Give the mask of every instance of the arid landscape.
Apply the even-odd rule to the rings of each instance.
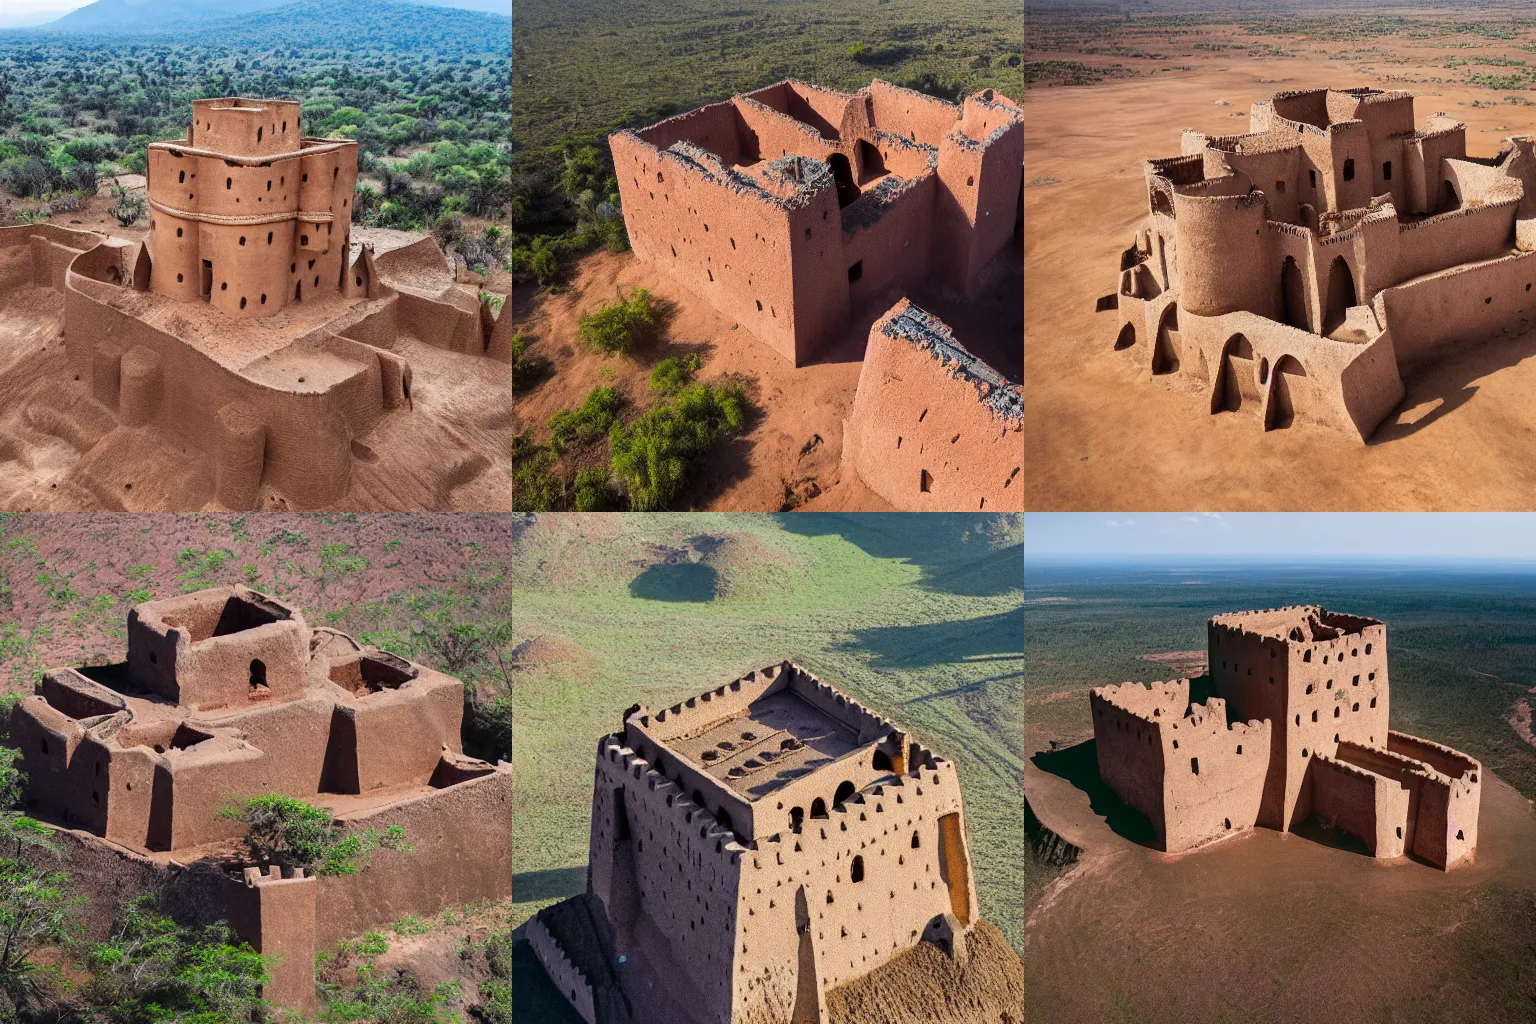
[[[1505,12],[1462,13],[1453,21],[1420,8],[1389,11],[1193,13],[1163,6],[1132,17],[1044,7],[1031,8],[1026,97],[1025,280],[1027,504],[1031,509],[1498,509],[1528,506],[1536,484],[1526,456],[1536,419],[1524,397],[1536,381],[1536,336],[1523,331],[1493,338],[1405,378],[1407,396],[1364,445],[1316,424],[1267,433],[1251,414],[1211,415],[1205,395],[1158,378],[1148,381],[1115,347],[1113,312],[1094,312],[1097,298],[1114,292],[1119,258],[1146,212],[1142,160],[1178,154],[1182,127],[1219,135],[1247,131],[1249,104],[1285,89],[1370,87],[1413,91],[1419,118],[1441,110],[1466,124],[1469,157],[1491,158],[1505,137],[1536,131],[1536,82],[1530,73],[1536,25]]]

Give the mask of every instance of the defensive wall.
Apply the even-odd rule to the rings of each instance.
[[[1213,412],[1256,412],[1266,431],[1314,421],[1365,440],[1404,397],[1403,374],[1502,332],[1520,329],[1536,309],[1536,214],[1536,139],[1509,137],[1494,159],[1467,157],[1464,125],[1438,113],[1416,130],[1411,93],[1368,90],[1315,90],[1277,95],[1254,106],[1248,135],[1216,136],[1185,130],[1179,156],[1145,162],[1149,216],[1122,257],[1118,290],[1099,307],[1116,309],[1116,345],[1147,375],[1180,374],[1206,388]]]
[[[1017,104],[992,90],[975,94],[958,106],[877,80],[855,93],[844,93],[788,80],[610,138],[628,235],[639,259],[656,264],[797,366],[813,360],[845,327],[852,312],[869,296],[931,277],[969,295],[983,285],[983,269],[1012,235],[1022,181],[1023,115]]]
[[[941,322],[903,298],[872,326],[854,401],[843,429],[843,464],[894,507],[906,511],[1022,510],[1023,392],[966,350]]]
[[[954,767],[894,726],[787,661],[665,710],[630,709],[622,731],[599,740],[594,778],[588,898],[612,931],[612,953],[628,960],[620,977],[635,1020],[672,1019],[701,1022],[778,1022],[825,1021],[824,992],[866,974],[922,940],[940,943],[953,955],[963,955],[964,935],[979,917],[967,845],[963,805]],[[787,693],[815,711],[798,725],[832,718],[857,746],[841,757],[818,759],[780,786],[747,785],[755,799],[746,800],[703,770],[708,761],[684,753],[689,740],[706,733],[719,750],[722,722],[738,737],[741,722],[763,728],[763,704]],[[595,999],[592,981],[541,925],[535,951],[583,1017]],[[756,736],[751,761],[790,739],[813,747],[820,739],[788,719],[785,731]],[[640,979],[666,978],[667,995],[651,996]]]
[[[411,414],[411,362],[392,349],[403,336],[463,354],[510,361],[510,322],[454,284],[446,259],[429,236],[378,258],[362,245],[337,296],[294,305],[305,313],[220,323],[221,314],[195,302],[185,306],[148,290],[150,257],[145,246],[91,233],[40,224],[0,228],[0,265],[24,278],[0,281],[0,287],[26,284],[55,289],[64,296],[66,348],[73,377],[83,387],[71,400],[91,405],[91,412],[59,410],[57,429],[86,450],[101,440],[83,425],[103,416],[117,430],[150,430],[215,467],[214,505],[235,511],[256,508],[264,491],[279,494],[292,507],[313,507],[338,500],[348,489],[355,458],[353,443],[391,415]],[[390,286],[392,272],[400,272],[403,292]],[[7,259],[17,249],[28,253],[27,261]],[[121,502],[121,495],[101,494],[106,503]]]
[[[1385,624],[1371,618],[1329,612],[1319,606],[1296,606],[1214,616],[1208,623],[1210,683],[1221,696],[1190,705],[1188,680],[1094,688],[1090,698],[1101,779],[1129,806],[1149,817],[1159,848],[1176,854],[1254,824],[1287,832],[1313,817],[1355,836],[1378,858],[1413,857],[1449,870],[1475,854],[1481,767],[1476,760],[1445,746],[1389,730]]]
[[[127,660],[114,665],[47,671],[36,694],[16,704],[9,727],[27,778],[22,801],[29,813],[55,825],[90,870],[81,875],[100,913],[90,923],[99,932],[127,892],[154,891],[179,919],[198,917],[211,900],[261,952],[281,951],[286,959],[269,994],[287,1005],[312,1005],[314,950],[403,916],[510,894],[510,832],[495,826],[510,815],[511,765],[491,765],[461,753],[462,682],[327,630],[311,630],[295,609],[238,585],[144,603],[130,611]],[[268,792],[290,796],[329,808],[335,818],[359,830],[402,826],[414,853],[379,852],[358,875],[307,879],[231,859],[228,843],[243,834],[238,821],[218,817],[222,810]],[[226,882],[210,896],[209,870]]]

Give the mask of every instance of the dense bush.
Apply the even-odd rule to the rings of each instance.
[[[650,511],[666,509],[684,485],[692,463],[712,446],[722,434],[738,432],[745,425],[746,405],[744,389],[738,384],[713,385],[696,382],[681,389],[666,403],[643,414],[630,425],[617,427],[611,433],[612,467],[627,496],[631,510]]]
[[[351,830],[344,824],[335,820],[329,811],[292,798],[273,793],[252,798],[237,806],[219,811],[219,818],[239,820],[247,828],[244,840],[250,859],[258,864],[279,864],[285,867],[304,868],[320,875],[354,875],[373,851],[380,848],[411,853],[403,828],[394,825],[382,830]]]
[[[513,511],[539,512],[562,509],[566,498],[564,480],[553,472],[558,458],[550,446],[535,444],[525,433],[514,436],[512,446],[513,484]]]
[[[648,291],[642,288],[635,290],[628,296],[581,317],[578,326],[578,333],[582,340],[591,347],[609,354],[626,353],[655,341],[661,325],[661,319]]]
[[[577,410],[563,408],[550,419],[551,446],[558,455],[573,442],[587,444],[604,437],[618,420],[618,416],[627,403],[625,396],[614,388],[599,386],[591,390]]]
[[[649,380],[650,389],[655,395],[668,396],[675,394],[692,381],[695,374],[702,366],[702,358],[695,353],[680,357],[669,357],[660,361],[653,368]]]

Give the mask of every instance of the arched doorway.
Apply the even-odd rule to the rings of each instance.
[[[1439,212],[1446,212],[1458,209],[1461,204],[1460,198],[1455,186],[1448,178],[1443,183]]]
[[[856,200],[861,193],[855,182],[850,164],[846,156],[840,153],[833,153],[828,161],[833,174],[837,190],[839,206],[846,207]]]
[[[1212,395],[1212,413],[1240,411],[1246,400],[1256,400],[1259,396],[1255,375],[1252,345],[1244,335],[1238,333],[1228,340],[1224,346]]]
[[[1114,349],[1118,351],[1124,350],[1133,347],[1136,341],[1136,331],[1133,323],[1127,322],[1122,327],[1115,342]]]
[[[861,185],[879,177],[884,176],[887,172],[883,159],[879,151],[875,146],[864,140],[860,140],[856,145],[855,150],[858,163],[859,179]]]
[[[1181,340],[1179,333],[1176,303],[1169,303],[1160,318],[1152,359],[1152,374],[1157,375],[1169,374],[1179,371]]]
[[[1329,335],[1343,325],[1348,308],[1358,304],[1352,271],[1344,256],[1336,256],[1330,265],[1327,302],[1323,323],[1323,335]]]
[[[1269,400],[1266,406],[1265,430],[1289,428],[1294,423],[1298,404],[1298,391],[1306,386],[1303,382],[1307,375],[1304,368],[1294,356],[1286,355],[1276,364],[1270,386]]]
[[[1301,273],[1294,257],[1288,255],[1282,264],[1281,279],[1281,288],[1284,323],[1303,330],[1311,330],[1308,313],[1305,288]]]

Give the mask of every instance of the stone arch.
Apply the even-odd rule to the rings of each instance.
[[[1155,375],[1169,374],[1177,372],[1180,366],[1181,346],[1176,302],[1170,302],[1161,314],[1152,356],[1151,372]]]
[[[1286,256],[1281,266],[1281,289],[1283,320],[1286,324],[1307,331],[1311,330],[1305,286],[1301,271],[1293,256]]]
[[[847,157],[840,153],[833,153],[829,158],[829,164],[832,171],[837,190],[839,206],[846,207],[858,198],[860,193],[854,177],[851,165]]]
[[[851,781],[845,780],[838,785],[833,798],[833,805],[837,806],[845,803],[847,799],[853,796],[856,790],[854,785]]]
[[[1121,328],[1114,345],[1116,352],[1132,348],[1136,342],[1136,330],[1134,324],[1127,321]]]
[[[1342,255],[1335,257],[1329,267],[1327,300],[1321,333],[1328,335],[1343,325],[1348,308],[1358,304],[1353,272],[1346,257]]]
[[[1232,336],[1224,345],[1212,394],[1212,413],[1240,411],[1245,401],[1257,398],[1257,388],[1254,382],[1253,352],[1252,345],[1244,335],[1240,333]]]
[[[1289,428],[1294,423],[1298,407],[1304,405],[1304,401],[1298,402],[1298,381],[1305,378],[1307,374],[1301,363],[1293,355],[1285,355],[1275,365],[1270,384],[1269,400],[1266,404],[1265,430]]]

